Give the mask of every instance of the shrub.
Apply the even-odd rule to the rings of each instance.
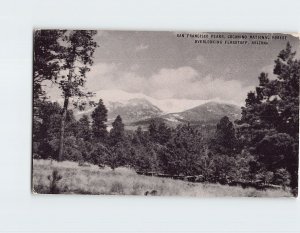
[[[123,185],[121,182],[114,182],[111,187],[110,192],[112,194],[124,194],[124,190]]]
[[[60,192],[57,182],[58,184],[58,181],[62,179],[62,177],[58,172],[57,170],[53,170],[52,175],[50,175],[49,174],[48,179],[50,182],[49,193],[54,194],[58,194]]]
[[[290,183],[290,175],[288,171],[286,169],[282,168],[277,170],[276,170],[274,174],[274,178],[273,182],[278,185],[282,185],[284,187],[288,186]]]

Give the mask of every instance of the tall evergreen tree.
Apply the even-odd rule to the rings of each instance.
[[[153,120],[151,120],[149,125],[148,128],[149,135],[151,140],[153,141],[157,141],[157,133],[158,135],[157,125],[155,121]]]
[[[229,119],[227,116],[224,116],[217,125],[217,126],[214,139],[212,145],[214,149],[215,149],[217,153],[223,153],[228,155],[232,155],[236,146],[236,142],[237,142],[235,134],[235,129],[233,124]]]
[[[63,41],[62,45],[64,45],[62,56],[63,65],[63,69],[66,74],[59,77],[58,81],[59,87],[62,91],[64,100],[61,123],[61,128],[59,150],[59,160],[63,160],[63,148],[64,144],[66,117],[70,98],[75,97],[80,97],[85,96],[90,94],[81,90],[84,85],[86,80],[86,74],[90,69],[90,67],[93,63],[93,55],[96,48],[97,44],[94,40],[94,36],[97,32],[93,30],[74,30],[66,33],[67,34],[63,37]]]
[[[55,115],[60,115],[62,109],[60,105],[56,102],[54,103],[46,101],[41,101],[38,110],[38,116],[40,117],[34,119],[34,125],[33,123],[34,128],[33,135],[33,139],[34,141],[38,141],[42,140],[48,136],[51,122],[51,118]]]
[[[142,128],[139,126],[134,133],[132,139],[132,144],[137,145],[141,145],[144,140],[143,139],[143,135]]]
[[[124,131],[125,133],[124,126],[122,119],[119,114],[115,120],[112,124],[112,129],[110,131],[110,141],[111,145],[115,145],[119,142],[123,141],[124,137]]]
[[[157,142],[158,143],[163,144],[167,143],[171,136],[171,129],[163,122],[156,122],[153,120],[152,120],[149,125],[148,129],[150,138],[153,142]]]
[[[107,130],[107,124],[106,126],[107,118],[107,110],[102,100],[103,99],[100,99],[98,105],[92,113],[91,115],[92,119],[92,131],[94,139],[104,142],[104,141],[106,138],[108,133]]]
[[[161,148],[159,151],[159,157],[161,168],[165,173],[175,175],[195,175],[199,174],[200,170],[199,165],[203,148],[203,137],[201,133],[197,130],[188,125],[184,125],[176,127],[176,132],[165,146],[161,146]]]
[[[58,78],[62,69],[63,69],[61,61],[63,52],[63,46],[59,42],[63,37],[66,31],[64,30],[37,30],[34,32],[33,69],[33,104],[34,116],[38,115],[38,108],[41,104],[41,97],[44,97],[45,93],[42,88],[43,82],[48,81],[54,83]]]
[[[165,144],[170,140],[171,136],[171,129],[168,127],[167,126],[164,122],[161,122],[158,126],[158,133],[157,137],[158,137],[157,139],[159,143],[163,145],[164,144]]]
[[[286,48],[280,52],[275,62],[274,72],[276,79],[270,80],[267,74],[263,73],[259,76],[259,85],[254,92],[250,92],[246,100],[246,106],[242,110],[242,117],[240,123],[240,134],[245,146],[251,149],[252,153],[256,155],[262,166],[273,171],[276,169],[287,169],[291,176],[291,187],[296,189],[298,182],[298,152],[299,130],[299,90],[300,68],[300,61],[295,58],[295,52],[292,52],[291,46],[288,42]]]
[[[78,124],[78,135],[76,135],[80,138],[84,139],[85,141],[89,141],[91,138],[91,133],[89,117],[86,115],[84,115],[79,119]]]

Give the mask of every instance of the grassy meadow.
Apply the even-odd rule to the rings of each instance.
[[[50,184],[53,179],[53,171],[57,169],[60,179],[55,182],[57,193],[68,194],[86,194],[127,195],[144,195],[148,192],[160,196],[180,196],[203,197],[289,197],[293,196],[288,191],[282,190],[257,190],[253,188],[244,188],[217,184],[195,183],[173,179],[138,175],[135,171],[124,167],[117,168],[113,170],[107,167],[99,168],[98,166],[89,164],[84,166],[79,166],[78,163],[69,161],[59,162],[47,160],[33,160],[33,193],[51,193],[50,188]]]

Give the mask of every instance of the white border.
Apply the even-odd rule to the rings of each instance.
[[[30,191],[31,141],[31,81],[32,53],[32,28],[78,28],[146,30],[174,30],[268,32],[291,32],[300,31],[300,1],[264,1],[258,0],[244,1],[232,0],[226,1],[218,0],[206,1],[155,0],[105,1],[45,0],[9,1],[1,1],[0,14],[1,31],[0,36],[0,96],[1,154],[0,167],[0,232],[195,232],[300,232],[300,201],[293,199],[250,199],[234,198],[230,199],[170,198],[119,197],[101,196],[32,196]]]

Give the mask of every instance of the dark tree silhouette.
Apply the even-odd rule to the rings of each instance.
[[[112,129],[110,131],[110,138],[109,140],[111,145],[115,146],[118,142],[122,142],[124,138],[124,125],[122,121],[122,118],[118,115],[115,120],[112,124]]]
[[[148,128],[149,135],[152,141],[157,141],[157,133],[158,135],[157,125],[155,121],[153,120],[151,120],[149,125]]]
[[[84,115],[79,119],[78,124],[78,130],[77,128],[78,134],[76,135],[80,138],[84,139],[85,141],[89,141],[91,138],[91,131],[89,117],[86,115]]]
[[[63,48],[58,41],[64,36],[65,30],[36,30],[34,33],[33,59],[33,104],[34,116],[38,115],[38,108],[41,103],[41,97],[45,98],[45,93],[43,89],[44,82],[47,81],[54,83],[57,79],[62,69],[62,65],[60,62],[62,58]]]
[[[159,152],[160,165],[165,173],[175,175],[194,175],[199,174],[200,167],[199,164],[201,157],[201,152],[203,149],[203,137],[201,133],[197,130],[188,125],[180,126],[176,127],[176,132],[169,141]]]
[[[251,153],[256,154],[258,160],[262,166],[273,171],[276,169],[287,169],[291,176],[291,187],[295,189],[298,185],[298,149],[299,133],[298,129],[299,125],[299,90],[300,68],[300,61],[294,58],[296,53],[292,51],[291,45],[288,42],[286,48],[280,52],[275,62],[274,73],[276,79],[270,80],[267,74],[263,73],[259,76],[259,85],[254,92],[250,92],[246,100],[246,107],[242,109],[242,117],[239,123],[242,139],[246,147],[250,148]]]
[[[107,130],[107,124],[106,126],[107,118],[107,110],[102,100],[103,99],[100,99],[98,105],[92,113],[91,115],[92,119],[92,131],[94,139],[95,139],[98,141],[104,142],[106,138],[108,133]]]
[[[223,153],[228,155],[232,155],[234,152],[236,146],[237,140],[235,134],[235,129],[233,123],[231,122],[227,116],[224,116],[217,125],[214,139],[213,140],[212,146],[216,151],[218,153]]]
[[[63,69],[66,73],[66,75],[62,75],[58,80],[59,88],[62,90],[64,99],[61,124],[61,131],[59,149],[59,160],[63,160],[63,156],[64,136],[66,116],[70,98],[76,96],[80,97],[85,96],[91,93],[86,93],[81,90],[81,87],[83,87],[86,80],[86,73],[90,70],[89,66],[93,65],[93,55],[97,44],[92,37],[96,34],[96,31],[88,30],[75,30],[73,31],[69,31],[63,39],[64,48],[62,53],[63,61]]]
[[[149,125],[148,128],[150,138],[153,142],[157,142],[158,143],[163,144],[167,143],[171,136],[171,129],[163,122],[156,122],[153,120],[152,120]]]

